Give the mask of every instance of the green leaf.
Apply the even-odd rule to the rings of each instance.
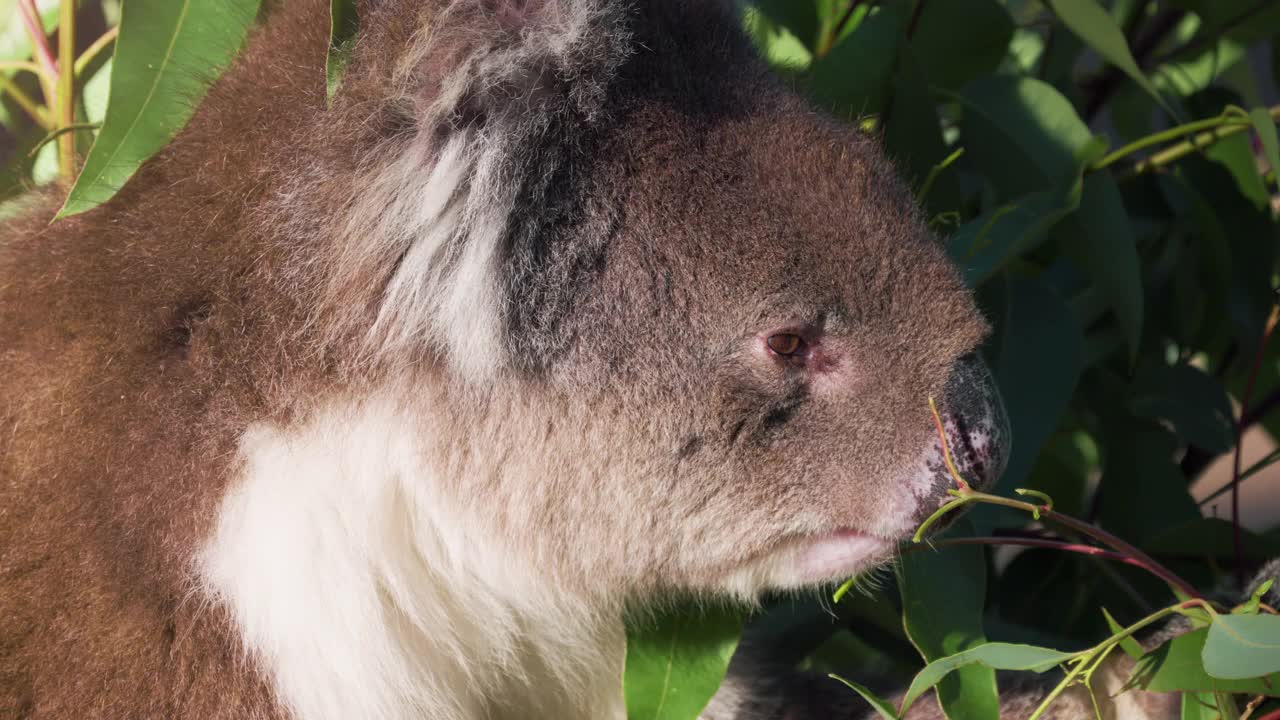
[[[331,99],[339,87],[359,30],[359,19],[355,0],[330,0],[330,42],[326,60],[327,94]]]
[[[1255,678],[1280,672],[1280,616],[1271,615],[1219,614],[1214,616],[1202,653],[1205,671],[1213,677],[1227,680]],[[1280,691],[1279,685],[1273,691]]]
[[[1219,716],[1215,711],[1216,702],[1212,693],[1184,693],[1181,698],[1181,709],[1180,720],[1219,720]]]
[[[1275,695],[1280,687],[1280,674],[1259,677],[1265,673],[1260,671],[1241,679],[1225,679],[1213,677],[1206,670],[1207,661],[1204,657],[1210,628],[1200,628],[1178,636],[1147,653],[1135,663],[1132,681],[1148,692],[1218,692]]]
[[[110,199],[145,161],[164,147],[183,127],[212,82],[234,59],[258,10],[259,0],[227,0],[217,3],[194,0],[130,0],[124,8],[116,47],[107,113],[95,143],[76,182],[57,218],[62,218],[89,210]]]
[[[623,683],[628,720],[691,720],[697,716],[717,690],[737,645],[743,622],[743,612],[736,608],[719,607],[699,608],[685,606],[659,611],[656,615],[639,619],[628,624],[627,651]]]
[[[1105,490],[1101,499],[1101,519],[1108,530],[1132,541],[1144,541],[1159,534],[1172,525],[1191,521],[1201,516],[1199,509],[1187,490],[1186,480],[1174,459],[1178,448],[1177,439],[1155,422],[1130,418],[1116,419],[1108,434],[1113,451],[1107,453],[1100,483]]]
[[[1131,635],[1122,639],[1119,644],[1122,650],[1133,659],[1138,660],[1143,654],[1143,650],[1141,646]],[[1124,629],[1112,616],[1104,606],[1101,610],[1109,630],[1114,634],[1120,634]]]
[[[1276,123],[1266,108],[1254,108],[1249,115],[1262,147],[1270,169],[1280,177],[1280,141],[1277,137]]]
[[[949,253],[960,267],[966,283],[971,287],[979,286],[1006,265],[1009,261],[1030,251],[1040,244],[1055,224],[1078,207],[1082,192],[1082,180],[1077,176],[1075,180],[1055,189],[1034,193],[1009,204],[985,212],[957,229],[948,242]]]
[[[1193,445],[1217,453],[1227,452],[1234,444],[1234,419],[1230,399],[1220,381],[1196,367],[1186,364],[1169,366],[1159,365],[1140,372],[1133,386],[1129,406],[1132,412],[1139,417],[1168,420],[1178,435]]]
[[[813,97],[837,115],[850,118],[881,112],[908,17],[909,3],[892,3],[883,6],[867,17],[843,40],[826,55],[813,63],[810,79],[810,87]]]
[[[799,39],[811,50],[815,47],[818,36],[820,20],[818,3],[813,0],[751,0],[750,4],[771,21]]]
[[[747,31],[760,53],[774,69],[782,73],[804,72],[813,61],[813,52],[787,28],[777,24],[755,7],[749,6],[744,11],[744,22]]]
[[[1070,102],[1052,86],[1033,78],[1001,75],[982,77],[967,86],[959,97],[964,111],[961,128],[968,155],[1004,198],[1016,198],[1031,192],[1053,188],[1078,174],[1083,149],[1093,142],[1093,136]]]
[[[1208,518],[1202,517],[1169,527],[1154,536],[1144,545],[1144,549],[1156,555],[1161,555],[1228,560],[1235,557],[1235,530],[1229,520],[1221,518]],[[1280,555],[1280,541],[1241,528],[1240,535],[1243,555],[1247,558],[1263,560]]]
[[[1122,31],[1110,14],[1094,0],[1048,0],[1048,4],[1066,27],[1108,61],[1126,74],[1172,115],[1178,115],[1163,99],[1156,88],[1139,67],[1130,50]]]
[[[986,643],[982,625],[986,583],[986,562],[983,548],[975,546],[955,546],[936,552],[923,551],[905,554],[899,566],[899,584],[903,605],[903,622],[909,638],[926,661],[934,661]],[[955,720],[997,720],[999,713],[999,703],[994,670],[982,664],[972,664],[957,669],[955,673],[940,680],[937,690],[938,701],[948,718]]]
[[[1057,230],[1067,234],[1072,254],[1088,272],[1102,292],[1115,315],[1128,345],[1130,361],[1136,359],[1143,327],[1144,313],[1144,290],[1136,240],[1116,182],[1109,173],[1094,173],[1085,178],[1078,211],[1064,219]]]
[[[931,86],[954,91],[981,74],[994,71],[1007,52],[1015,25],[1007,10],[997,0],[928,0],[921,12],[910,43]]]
[[[952,672],[962,667],[976,663],[980,663],[995,669],[1029,671],[1041,673],[1079,656],[1079,653],[1070,653],[1035,646],[1005,643],[989,643],[931,662],[916,675],[903,699],[899,714],[905,714],[906,710],[926,691]]]
[[[893,110],[884,129],[884,145],[889,154],[915,187],[919,187],[937,165],[946,158],[948,151],[943,141],[939,119],[924,76],[910,44],[901,45],[893,87]],[[931,215],[957,208],[961,205],[960,190],[954,171],[938,174],[926,202]]]
[[[894,708],[890,703],[880,698],[864,686],[850,681],[836,674],[831,674],[830,677],[844,684],[864,698],[877,712],[880,716],[886,720],[897,720],[898,717]]]
[[[1007,493],[1022,484],[1048,438],[1058,426],[1077,385],[1083,366],[1083,338],[1069,308],[1059,294],[1041,279],[1010,275],[1006,281],[1003,317],[999,318],[1000,336],[998,353],[991,364],[1010,419],[1013,435],[1012,451],[1008,465],[994,492]]]

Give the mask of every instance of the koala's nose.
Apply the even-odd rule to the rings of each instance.
[[[989,488],[998,479],[1005,469],[1010,454],[1011,436],[1007,414],[992,374],[980,357],[972,353],[959,361],[953,370],[939,404],[939,410],[945,430],[952,461],[963,478],[975,489]],[[954,480],[947,471],[941,482],[954,487]]]

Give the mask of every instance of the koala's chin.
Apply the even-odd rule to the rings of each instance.
[[[911,490],[912,497],[891,510],[896,514],[880,519],[871,527],[852,525],[825,532],[801,534],[784,542],[781,547],[739,569],[726,581],[726,590],[743,593],[755,583],[764,589],[781,590],[802,588],[848,578],[872,569],[893,556],[900,542],[908,538],[927,517],[953,497],[947,492],[959,486],[953,471],[974,490],[982,490],[998,479],[1007,464],[1010,432],[1004,408],[990,373],[980,358],[974,354],[958,360],[942,393],[939,417],[945,432],[946,447],[940,432],[916,449],[917,459],[897,476],[897,483]],[[930,526],[930,533],[946,528],[957,514],[945,516]]]
[[[998,392],[975,354],[988,329],[968,289],[873,137],[816,111],[758,60],[729,3],[716,0],[362,0],[361,31],[338,93],[325,99],[326,0],[274,0],[239,58],[174,142],[100,208],[50,225],[59,200],[50,190],[4,227],[0,251],[0,680],[0,716],[432,720],[621,718],[622,611],[678,592],[741,596],[838,580],[882,562],[953,487],[928,401],[936,398],[957,470],[978,488],[1001,474],[1010,440]]]

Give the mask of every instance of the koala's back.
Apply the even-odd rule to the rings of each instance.
[[[328,9],[325,3],[304,1],[273,9],[238,64],[218,83],[185,131],[105,207],[50,225],[63,191],[36,193],[23,217],[0,226],[0,717],[272,717],[276,705],[213,608],[187,589],[187,562],[228,477],[235,429],[262,399],[254,387],[279,350],[268,324],[289,322],[292,310],[265,292],[249,270],[259,250],[247,211],[271,180],[272,158],[308,115],[323,105],[324,28],[313,20]]]

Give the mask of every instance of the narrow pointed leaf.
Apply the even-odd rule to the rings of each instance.
[[[326,61],[327,96],[332,97],[339,87],[359,30],[359,18],[357,13],[356,0],[331,0],[330,27],[330,43]]]
[[[1109,12],[1094,0],[1049,0],[1049,4],[1062,23],[1073,33],[1113,65],[1122,71],[1153,98],[1168,112],[1176,117],[1177,113],[1166,103],[1155,86],[1139,67],[1130,50],[1123,33]]]
[[[1247,679],[1280,672],[1280,616],[1268,615],[1236,615],[1218,614],[1210,625],[1202,653],[1205,671],[1215,678],[1228,679]]]
[[[910,640],[927,663],[986,643],[982,621],[985,600],[986,578],[986,560],[983,548],[975,546],[945,548],[939,552],[921,552],[903,555],[899,569],[899,586],[903,603],[903,624]],[[940,681],[937,688],[938,701],[947,717],[956,720],[996,720],[1000,714],[995,674],[991,668],[980,664],[972,664],[960,668]]]
[[[1271,116],[1266,108],[1256,108],[1250,111],[1249,115],[1263,149],[1265,157],[1272,171],[1280,178],[1280,141],[1277,137],[1276,121]]]
[[[876,711],[878,715],[886,720],[897,720],[898,716],[895,710],[891,704],[876,695],[866,687],[848,680],[840,676],[832,674],[830,677],[842,683],[857,693],[871,705]]]
[[[697,717],[720,685],[741,634],[743,618],[741,611],[733,608],[701,608],[681,607],[630,622],[628,628],[626,662],[623,683],[628,720],[686,720]]]
[[[130,0],[124,6],[113,63],[108,108],[99,135],[58,217],[65,217],[90,210],[111,198],[146,160],[162,149],[183,127],[212,83],[235,57],[258,10],[259,0],[227,0],[220,2],[203,2],[199,0]]]
[[[899,714],[905,714],[906,710],[926,691],[956,669],[976,663],[980,663],[996,669],[1044,672],[1078,656],[1078,653],[1069,653],[1035,646],[1005,643],[989,643],[931,662],[916,675],[903,699]]]

